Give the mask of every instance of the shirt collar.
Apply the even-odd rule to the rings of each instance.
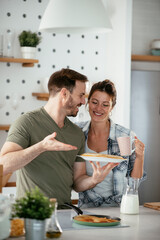
[[[116,125],[110,118],[110,130],[109,137],[110,139],[115,141],[116,139]]]
[[[116,139],[116,133],[115,135],[116,131],[116,125],[110,118],[110,130],[109,137],[110,139],[115,141]],[[87,121],[83,127],[82,130],[85,134],[87,136],[89,129],[90,125],[90,121]]]

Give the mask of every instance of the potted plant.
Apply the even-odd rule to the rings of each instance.
[[[41,42],[41,38],[36,32],[26,31],[22,31],[18,37],[21,48],[22,56],[24,58],[31,58],[29,59],[35,58],[36,49],[37,45]]]
[[[52,202],[40,192],[40,191],[37,187],[30,192],[26,192],[26,194],[23,198],[17,199],[16,199],[14,204],[12,206],[12,217],[24,218],[25,222],[25,224],[26,240],[44,240],[45,236],[45,231],[46,219],[51,217],[49,216],[51,216],[54,209],[54,202]]]

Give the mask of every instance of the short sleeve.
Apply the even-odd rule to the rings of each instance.
[[[81,146],[79,150],[77,155],[79,155],[83,154],[85,150],[85,138],[84,133],[82,133],[81,142]],[[86,161],[82,158],[78,156],[77,156],[75,162],[84,162]]]
[[[27,148],[29,145],[30,140],[30,136],[28,131],[28,127],[29,127],[27,123],[28,122],[26,118],[23,116],[22,116],[16,120],[11,126],[9,130],[8,135],[6,141],[9,142],[13,142],[19,145],[23,148]]]

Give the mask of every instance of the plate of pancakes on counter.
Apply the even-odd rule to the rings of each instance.
[[[78,215],[73,218],[73,221],[78,224],[89,226],[95,226],[100,227],[111,226],[115,226],[120,224],[121,219],[117,217],[113,217],[102,215]]]

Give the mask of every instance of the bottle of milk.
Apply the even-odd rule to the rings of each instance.
[[[120,212],[124,214],[139,214],[139,200],[138,193],[139,179],[131,178],[130,177],[125,194],[122,197],[121,205],[120,208]]]

